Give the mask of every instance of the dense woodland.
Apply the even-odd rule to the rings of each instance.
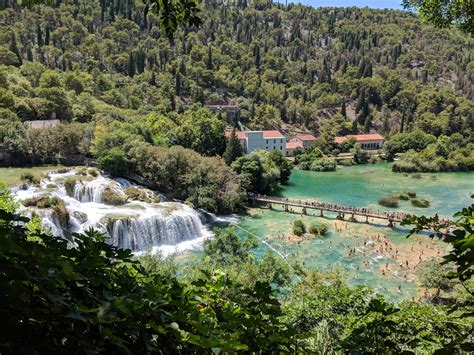
[[[137,124],[154,146],[169,146],[178,144],[208,156],[221,155],[226,149],[222,131],[237,119],[248,128],[278,128],[288,133],[307,130],[321,137],[320,146],[330,145],[334,136],[376,130],[387,136],[419,130],[440,139],[439,147],[454,133],[460,133],[453,152],[436,148],[434,142],[425,153],[406,144],[399,154],[414,148],[394,171],[421,171],[473,170],[472,149],[474,78],[473,40],[455,30],[437,30],[407,12],[350,8],[314,8],[297,5],[284,6],[266,1],[239,1],[234,5],[224,5],[219,1],[203,1],[200,27],[189,26],[179,30],[170,39],[161,29],[154,13],[145,13],[144,4],[132,0],[98,1],[58,0],[51,6],[38,6],[25,11],[13,0],[1,0],[0,5],[0,105],[2,160],[3,165],[47,162],[59,158],[92,156],[94,152],[92,140],[99,130],[115,121]],[[238,114],[228,116],[225,109],[206,118],[199,124],[190,123],[197,105],[223,105],[230,109],[238,108]],[[22,127],[24,121],[59,119],[65,127],[40,132]],[[334,162],[309,160],[308,165],[323,170],[331,170]],[[434,157],[437,163],[421,168],[417,161]]]

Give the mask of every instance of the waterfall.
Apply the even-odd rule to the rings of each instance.
[[[132,186],[146,191],[148,195],[154,193],[137,185],[131,184],[125,179],[115,180],[102,175],[92,176],[79,175],[72,171],[63,174],[57,173],[51,174],[40,182],[40,186],[31,186],[24,190],[18,189],[13,190],[15,198],[18,202],[28,204],[20,208],[30,214],[35,213],[41,217],[43,225],[54,234],[69,239],[70,233],[80,233],[92,228],[98,230],[107,236],[109,242],[117,247],[130,249],[137,254],[151,249],[155,250],[164,247],[170,250],[174,247],[180,250],[196,246],[192,241],[201,241],[211,234],[201,219],[203,214],[184,204],[175,202],[164,202],[154,203],[127,199],[126,188]],[[41,208],[34,202],[49,197],[58,197],[67,212],[67,223],[62,222],[53,208]],[[179,247],[181,242],[187,248]],[[120,203],[111,203],[118,199]]]
[[[111,219],[105,222],[105,228],[101,228],[110,238],[111,243],[120,247],[138,251],[145,251],[152,246],[161,245],[175,245],[184,241],[202,237],[203,226],[198,214],[190,208],[181,206],[178,212],[165,216],[160,212],[153,214],[144,216],[119,219]]]

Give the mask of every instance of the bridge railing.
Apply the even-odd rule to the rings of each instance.
[[[317,209],[341,213],[345,213],[364,216],[374,218],[385,219],[400,222],[410,214],[402,212],[377,211],[363,207],[356,207],[352,206],[350,207],[337,204],[318,201],[306,200],[299,200],[273,196],[255,194],[249,193],[248,198],[250,199],[263,202],[273,203],[304,208]]]

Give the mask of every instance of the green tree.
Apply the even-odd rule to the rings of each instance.
[[[180,125],[175,128],[171,134],[173,138],[173,143],[192,149],[204,155],[211,156],[220,155],[224,152],[225,146],[225,138],[224,134],[225,126],[223,122],[217,118],[215,114],[204,108],[200,108],[196,110],[189,110],[180,117]]]
[[[226,146],[226,148],[223,155],[223,159],[225,160],[226,164],[231,165],[234,160],[235,162],[235,160],[243,155],[243,149],[240,142],[237,137],[236,134],[235,128],[233,128],[231,132],[231,133],[227,139]]]
[[[292,230],[294,235],[299,236],[301,236],[305,234],[306,232],[306,227],[303,221],[301,220],[295,220],[293,224],[293,228]]]
[[[251,251],[253,249],[257,247],[257,242],[255,238],[249,235],[245,240],[241,240],[234,229],[230,228],[224,229],[214,229],[215,237],[211,239],[207,239],[204,244],[204,253],[214,262],[221,264],[228,264],[238,262],[247,262],[253,257]]]
[[[474,5],[472,1],[454,0],[445,1],[443,0],[403,0],[403,4],[405,8],[419,13],[421,17],[426,19],[438,27],[444,28],[454,25],[459,27],[464,32],[473,35],[474,33]]]

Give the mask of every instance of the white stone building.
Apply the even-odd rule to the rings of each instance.
[[[286,157],[286,139],[280,131],[276,130],[266,130],[262,131],[239,131],[235,133],[240,142],[242,146],[245,153],[248,154],[256,150],[261,149],[270,152],[274,150],[279,150]],[[231,131],[226,131],[226,137],[230,137]]]
[[[373,133],[371,134],[350,135],[338,137],[335,137],[335,143],[340,144],[349,138],[354,138],[359,146],[363,149],[367,150],[382,149],[384,142],[384,137],[377,133]]]

